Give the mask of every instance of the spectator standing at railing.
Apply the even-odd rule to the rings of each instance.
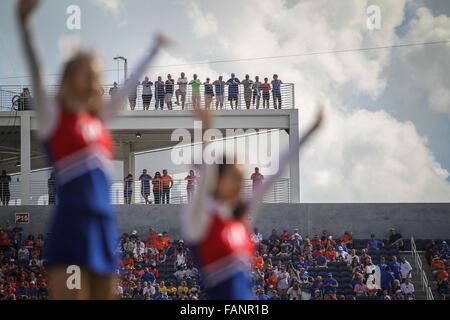
[[[162,111],[164,106],[165,90],[165,84],[162,80],[162,78],[160,75],[155,83],[155,98],[156,102],[155,105],[155,109],[158,110],[158,106]]]
[[[128,97],[130,105],[131,110],[134,111],[136,106],[137,94],[137,88],[139,84],[139,82],[137,81],[129,92]],[[127,82],[131,80],[133,77],[133,75],[131,75],[131,78],[127,80]]]
[[[133,185],[133,176],[130,172],[124,179],[124,196],[125,204],[131,204],[132,195]]]
[[[187,188],[186,186],[188,202],[190,203],[193,198],[195,186],[195,182],[196,178],[194,170],[190,170],[189,173],[189,175],[185,177],[185,179],[187,182]]]
[[[169,204],[170,202],[170,189],[171,189],[173,185],[173,181],[172,177],[168,175],[168,172],[165,168],[163,171],[163,174],[161,178],[162,190],[162,203]]]
[[[276,74],[273,75],[272,86],[272,91],[273,97],[274,109],[281,109],[282,102],[281,91],[281,87],[282,81],[278,79],[278,75]]]
[[[211,108],[212,101],[214,94],[214,90],[213,86],[210,81],[210,78],[207,78],[205,83],[204,84],[205,103],[205,109],[210,110]]]
[[[119,88],[118,89],[118,85],[117,82],[114,82],[113,84],[113,88],[112,86],[109,91],[109,95],[112,97],[116,94]]]
[[[161,174],[158,170],[158,172],[156,172],[152,181],[154,198],[155,204],[160,204],[161,202],[162,184],[161,178]]]
[[[201,105],[200,104],[200,87],[202,83],[201,82],[198,78],[197,74],[194,74],[193,76],[193,80],[190,81],[189,84],[192,88],[192,102],[193,106]]]
[[[0,176],[0,199],[1,201],[3,206],[8,206],[10,199],[10,186],[11,178],[6,172],[6,170],[2,170],[2,174]]]
[[[144,80],[141,84],[143,88],[142,90],[142,94],[143,108],[145,110],[149,110],[149,109],[153,95],[152,96],[152,91],[151,87],[153,86],[153,82],[149,81],[149,77],[147,75]]]
[[[21,111],[31,110],[32,100],[31,94],[29,88],[23,88],[23,90],[19,97],[18,104],[18,110]]]
[[[220,108],[222,111],[224,104],[224,95],[225,87],[226,83],[223,80],[223,76],[219,76],[218,80],[214,81],[213,84],[215,88],[216,104],[216,110],[218,110],[220,104]]]
[[[231,109],[235,109],[233,107],[233,101],[235,102],[235,106],[237,110],[238,103],[239,89],[240,80],[236,77],[234,73],[233,74],[232,72],[231,77],[227,82],[228,88],[228,99],[230,103]]]
[[[254,107],[256,102],[256,109],[259,109],[260,102],[261,96],[261,87],[262,83],[259,80],[259,76],[255,76],[255,81],[252,86],[253,94],[253,105]]]
[[[252,182],[252,188],[253,192],[261,185],[264,179],[264,177],[260,172],[259,168],[257,167],[256,167],[250,178],[251,178]]]
[[[247,74],[242,82],[242,83],[244,90],[244,99],[246,106],[247,109],[250,109],[252,98],[252,90],[253,82],[254,81],[250,80],[250,76]]]
[[[267,109],[269,109],[270,98],[270,94],[271,86],[268,82],[269,79],[267,77],[265,78],[264,79],[264,83],[262,84],[261,85],[262,94],[263,98],[263,109],[265,109],[267,104]]]
[[[143,197],[145,201],[145,204],[151,204],[151,201],[148,199],[150,194],[150,182],[152,179],[152,177],[148,174],[146,169],[144,169],[139,179],[141,182],[141,194]]]
[[[178,78],[177,85],[178,83],[178,88],[175,93],[176,99],[176,105],[180,105],[180,98],[181,96],[181,100],[182,110],[184,110],[185,106],[186,98],[186,94],[187,90],[188,80],[186,77],[184,72],[182,72],[180,76],[180,78]]]
[[[48,204],[51,205],[55,205],[56,203],[56,180],[54,171],[53,170],[48,180],[48,192],[49,200]]]
[[[168,74],[167,79],[165,83],[165,100],[168,110],[172,110],[173,109],[172,100],[174,92],[174,81],[171,76],[172,75]]]

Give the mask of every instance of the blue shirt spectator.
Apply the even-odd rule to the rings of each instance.
[[[237,78],[236,78],[234,74],[232,74],[230,79],[226,82],[229,86],[228,93],[229,97],[237,97],[239,93],[239,88],[240,80]]]
[[[165,95],[165,83],[161,80],[159,80],[155,82],[155,95],[161,98],[163,98]]]
[[[336,279],[334,279],[331,273],[329,273],[327,278],[323,280],[324,295],[325,294],[336,294],[338,283]]]
[[[401,280],[400,264],[395,256],[392,257],[392,261],[389,265],[396,279]]]
[[[322,255],[322,252],[320,255],[316,257],[316,261],[319,267],[320,266],[326,266],[327,262],[327,261],[326,257]]]
[[[368,239],[367,248],[369,249],[373,249],[377,250],[381,248],[382,242],[380,240],[376,239],[374,234],[371,234],[371,236],[369,240]]]

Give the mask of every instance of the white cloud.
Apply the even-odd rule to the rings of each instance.
[[[259,62],[232,63],[225,65],[212,65],[211,69],[233,71],[239,74],[245,73],[267,75],[278,72],[285,81],[296,83],[296,100],[300,108],[301,126],[306,126],[314,113],[314,105],[317,100],[325,101],[328,106],[328,116],[327,127],[314,142],[310,144],[301,159],[301,200],[308,202],[361,202],[450,201],[450,185],[447,180],[448,172],[441,167],[428,147],[426,139],[418,134],[412,122],[400,122],[386,112],[373,112],[345,103],[347,97],[366,94],[375,99],[385,91],[387,80],[385,70],[392,67],[391,50],[370,52],[359,52],[347,54],[325,55]],[[376,1],[381,8],[383,21],[381,31],[368,31],[366,25],[366,8],[370,1],[302,1],[290,8],[286,8],[283,1],[270,1],[261,6],[259,0],[242,2],[230,1],[225,4],[204,4],[203,11],[215,13],[217,30],[215,35],[218,39],[207,53],[212,58],[223,57],[222,52],[229,58],[253,57],[386,45],[409,39],[398,39],[394,30],[404,21],[405,1]],[[435,25],[444,23],[442,17],[435,18],[422,13],[428,22],[419,23],[420,27],[415,27],[416,39],[423,39],[423,34],[436,33]],[[440,91],[430,98],[434,105],[446,105],[446,100]],[[202,47],[192,46],[203,57]],[[193,31],[198,33],[198,25],[193,25]]]
[[[204,9],[200,7],[198,3],[190,1],[188,1],[186,5],[187,15],[191,19],[193,26],[194,34],[199,38],[203,38],[216,33],[218,29],[217,19],[213,13]]]
[[[92,0],[96,6],[104,10],[114,16],[115,20],[116,18],[119,23],[119,26],[122,27],[127,25],[127,20],[124,15],[124,1],[122,0]]]
[[[98,6],[116,15],[118,14],[122,6],[122,0],[94,0]]]
[[[450,115],[450,79],[449,75],[450,69],[450,62],[448,58],[450,54],[450,44],[443,44],[426,47],[420,49],[405,51],[399,60],[402,64],[396,67],[402,77],[410,78],[414,81],[408,86],[410,91],[417,89],[421,90],[428,98],[428,105],[432,110]],[[450,17],[444,15],[434,16],[429,8],[419,8],[416,13],[416,16],[410,24],[408,31],[405,36],[405,42],[429,42],[446,40],[450,40]],[[407,81],[404,85],[408,85]]]

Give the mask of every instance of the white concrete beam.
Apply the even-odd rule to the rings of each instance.
[[[290,199],[291,203],[300,203],[300,172],[299,153],[296,153],[290,160],[289,166],[290,172]],[[289,135],[289,145],[290,149],[293,146],[298,145],[299,141],[299,118],[298,109],[297,112],[293,112],[290,116]]]

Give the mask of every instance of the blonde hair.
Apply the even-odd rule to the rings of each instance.
[[[100,90],[87,99],[87,101],[79,101],[79,99],[73,91],[73,89],[71,86],[71,80],[72,76],[84,68],[90,68],[93,62],[97,62],[97,57],[92,53],[84,51],[79,51],[70,58],[65,65],[60,84],[60,86],[56,95],[56,99],[61,107],[67,107],[74,103],[84,103],[89,105],[90,112],[95,113],[100,109],[102,101],[102,94]]]

